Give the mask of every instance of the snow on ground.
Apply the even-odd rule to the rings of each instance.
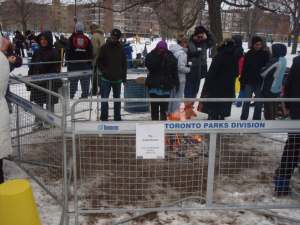
[[[183,212],[163,212],[150,214],[126,224],[139,225],[157,225],[161,224],[174,225],[251,225],[279,225],[298,224],[269,215],[270,212],[260,211],[248,211],[243,210],[239,211],[205,211]],[[273,202],[281,201],[276,198],[272,197],[272,191],[269,186],[260,186],[259,193],[257,193],[257,186],[248,186],[246,181],[249,176],[253,176],[254,170],[245,170],[244,173],[233,183],[222,181],[225,182],[216,194],[216,198],[225,201],[234,201],[247,202],[249,196],[253,196],[255,192],[263,203],[267,200]],[[22,178],[30,179],[37,205],[42,219],[43,225],[58,225],[61,214],[61,209],[52,198],[43,191],[38,184],[32,180],[20,169],[13,162],[5,162],[6,177],[9,179]],[[113,221],[116,221],[130,217],[130,214],[114,215],[108,215],[90,217],[84,218],[82,224],[109,224]],[[141,39],[141,43],[133,45],[134,52],[134,56],[138,53],[142,53],[146,44],[148,53],[156,46],[159,39],[155,39],[152,43],[149,39]],[[274,210],[271,212],[285,216],[300,220],[300,210]],[[277,141],[284,142],[285,136],[281,134],[276,135],[272,134],[264,134],[269,142]],[[232,115],[229,119],[238,120],[240,115],[240,108],[233,106],[232,111]],[[26,77],[28,69],[27,65],[13,71],[13,74],[20,74]],[[187,207],[203,207],[198,201],[184,203]],[[263,144],[250,139],[248,145],[254,148]],[[284,200],[291,204],[299,201],[299,198],[289,198]],[[293,56],[288,54],[287,58],[289,67],[292,63]],[[206,114],[199,114],[199,119],[206,119]],[[150,119],[149,115],[142,115],[138,118]],[[268,153],[270,149],[260,149],[262,153]],[[130,119],[136,119],[136,115],[127,117]],[[29,97],[29,93],[25,92],[24,96]],[[245,42],[244,46],[247,50],[247,45]],[[202,80],[201,89],[204,83]],[[209,58],[209,63],[212,61]],[[25,58],[24,62],[27,62]]]
[[[254,211],[241,210],[237,211],[208,211],[204,210],[202,211],[180,212],[161,212],[148,214],[133,221],[129,221],[126,225],[159,225],[157,224],[166,225],[281,225],[298,224],[290,222],[290,221],[272,216],[272,214],[279,215],[297,220],[300,220],[300,209],[294,210],[288,209],[290,210],[282,210],[262,211],[258,210]],[[38,184],[31,180],[30,180],[34,195],[41,219],[43,225],[58,225],[61,214],[61,209],[52,198],[43,191]],[[80,219],[82,225],[109,225],[112,221],[116,222],[125,219],[130,218],[133,214],[102,214],[104,215],[89,216]],[[5,165],[6,177],[9,179],[14,179],[18,178],[25,179],[30,179],[26,174],[13,163],[5,161]],[[204,206],[199,203],[191,201],[183,204],[183,206],[193,208],[197,207],[201,208]],[[222,196],[232,198],[232,195],[225,190]],[[237,198],[243,200],[242,196],[238,195],[238,190],[236,190],[235,194]],[[232,186],[223,189],[231,188],[231,190],[235,190],[237,187]],[[272,193],[265,193],[265,195],[269,197]],[[290,202],[294,202],[296,201],[291,199]]]

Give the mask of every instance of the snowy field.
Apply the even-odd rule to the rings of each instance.
[[[270,211],[262,210],[247,210],[233,211],[204,211],[182,212],[161,212],[148,214],[125,224],[138,225],[279,225],[300,224],[300,209],[298,210],[274,210]],[[234,202],[245,203],[252,202],[279,203],[281,199],[273,197],[273,192],[269,185],[261,185],[258,187],[255,183],[249,186],[248,177],[256,177],[255,168],[249,168],[241,173],[239,177],[233,180],[220,180],[218,191],[214,194],[216,199],[222,199],[223,203]],[[42,225],[58,225],[61,214],[61,209],[50,196],[43,191],[38,184],[31,180],[33,190],[42,221]],[[242,142],[240,147],[245,151],[258,151],[262,154],[269,154],[273,148],[268,146],[272,146],[275,141],[283,141],[286,136],[280,135],[277,136],[265,134],[270,139],[253,138],[249,138],[246,142]],[[106,214],[81,218],[82,225],[109,225],[113,221],[129,218],[132,214]],[[26,178],[30,179],[26,174],[13,163],[7,161],[5,164],[6,177],[9,179],[22,178]],[[146,44],[149,53],[159,40],[150,43],[150,40],[141,40],[140,44],[133,44],[134,55],[143,51]],[[229,119],[234,120],[238,120],[240,116],[240,108],[232,106],[232,115]],[[15,74],[26,76],[28,69],[26,65],[12,72]],[[293,197],[284,198],[284,202],[292,204],[299,203],[299,196]],[[194,201],[183,203],[187,207],[203,207],[200,202]],[[263,165],[259,170],[273,171],[273,165]],[[293,56],[288,54],[288,67],[292,62]],[[199,119],[206,119],[206,114],[199,114]],[[256,176],[268,176],[269,178],[273,175],[261,173]],[[139,115],[139,118],[150,119],[149,115],[145,116]],[[24,94],[29,97],[29,93]],[[277,156],[281,153],[277,151]],[[245,50],[247,45],[245,42]],[[267,146],[263,148],[260,146]]]

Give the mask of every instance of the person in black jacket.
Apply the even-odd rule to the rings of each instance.
[[[69,39],[66,51],[66,55],[65,57],[67,61],[72,60],[70,61],[83,60],[92,60],[93,56],[93,51],[91,41],[84,33],[84,26],[82,22],[77,22],[75,26],[75,31]],[[77,91],[78,85],[78,80],[80,80],[82,94],[81,92],[81,98],[88,98],[89,94],[90,84],[90,76],[83,76],[81,77],[70,78],[70,98],[73,99]],[[68,62],[67,67],[68,71],[75,71],[88,70],[92,68],[92,62]]]
[[[264,48],[264,44],[262,38],[258,37],[252,37],[252,45],[250,50],[246,53],[244,66],[242,71],[241,80],[241,87],[244,91],[245,95],[244,98],[251,98],[254,92],[256,98],[261,97],[261,88],[263,79],[260,74],[263,67],[268,63],[269,59],[269,54]],[[253,120],[261,120],[262,104],[261,102],[255,102],[255,108],[253,118]],[[241,116],[241,120],[247,120],[249,115],[250,102],[244,102]]]
[[[288,138],[285,145],[284,150],[279,168],[276,170],[276,174],[274,178],[275,188],[275,193],[277,196],[288,195],[290,192],[289,183],[290,185],[290,180],[295,168],[297,167],[299,161],[300,151],[300,133],[289,133]],[[300,56],[293,59],[293,64],[288,75],[287,80],[284,87],[284,93],[283,98],[300,98]],[[293,120],[300,120],[300,102],[289,102],[285,103],[287,108],[289,112],[290,118]]]
[[[25,38],[20,31],[16,31],[15,34],[15,38],[14,36],[13,41],[15,45],[15,52],[17,56],[25,57],[24,48],[25,42]]]
[[[196,98],[199,90],[201,79],[206,77],[207,71],[207,50],[211,48],[215,45],[215,41],[213,36],[207,29],[202,26],[197,26],[189,42],[188,47],[188,63],[190,66],[190,73],[186,77],[186,82],[184,94],[185,98]],[[193,103],[188,101],[185,105],[186,114],[190,117],[189,115],[197,115],[193,111]]]
[[[38,36],[39,49],[35,52],[32,58],[32,63],[47,62],[55,62],[60,60],[59,54],[53,46],[53,39],[51,31],[45,31]],[[54,104],[58,103],[58,98],[53,96],[51,98],[51,103],[49,106],[48,104],[50,100],[48,94],[44,92],[34,88],[27,86],[27,88],[31,93],[30,100],[43,107],[43,105],[47,103],[47,108],[51,111],[54,111]],[[29,68],[28,76],[32,76],[42,74],[55,73],[59,73],[61,68],[60,67],[60,63],[55,63],[51,64],[47,63],[43,64],[38,64],[30,65]],[[38,81],[33,83],[51,91],[58,92],[58,90],[62,85],[61,80],[55,80],[51,81]]]
[[[201,94],[208,98],[235,98],[235,81],[238,74],[238,63],[241,53],[238,48],[235,44],[234,40],[228,38],[218,49],[218,54],[214,57],[206,78],[203,91],[207,93]],[[213,102],[209,102],[204,104],[205,111],[208,113],[208,120],[223,120],[227,117],[231,115],[231,108],[232,102],[225,102],[219,103]]]
[[[127,81],[127,61],[126,56],[123,50],[122,44],[120,43],[120,39],[122,35],[121,31],[117,29],[113,29],[111,33],[111,38],[101,47],[99,56],[98,61],[99,68],[102,74],[100,80],[100,92],[101,98],[109,98],[110,93],[112,88],[114,98],[120,98],[121,92],[121,83],[125,84]],[[101,121],[108,121],[108,102],[101,102]],[[114,102],[114,121],[121,121],[121,102]]]
[[[150,96],[152,98],[169,98],[172,89],[176,88],[178,92],[179,84],[178,71],[177,64],[177,60],[172,53],[168,49],[167,43],[164,41],[160,41],[157,45],[155,49],[153,50],[147,55],[145,63],[147,68],[149,72],[146,81],[146,86],[148,87]],[[167,118],[168,102],[151,102],[151,116],[152,120],[166,120]]]

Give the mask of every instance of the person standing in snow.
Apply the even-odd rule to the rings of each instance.
[[[214,57],[206,78],[203,90],[202,96],[209,98],[235,98],[235,81],[238,75],[238,63],[242,53],[236,45],[233,39],[229,39],[224,41],[222,45],[218,49],[218,54]],[[231,108],[232,102],[208,102],[204,103],[204,107],[205,111],[208,115],[208,120],[223,120],[231,115]]]
[[[58,52],[59,52],[61,60],[62,61],[64,60],[65,52],[68,42],[68,40],[63,36],[65,35],[60,35],[60,37],[56,37],[56,42],[54,44],[55,50],[56,48]]]
[[[60,67],[60,63],[51,63],[53,64],[46,63],[44,64],[39,62],[55,62],[60,61],[60,57],[58,51],[54,48],[53,43],[53,39],[52,32],[48,31],[44,31],[38,36],[38,40],[39,48],[33,55],[32,59],[32,63],[39,63],[37,64],[33,64],[29,66],[28,76],[32,76],[42,74],[55,73],[59,73],[61,68]],[[30,101],[34,102],[43,108],[43,105],[46,104],[47,105],[47,109],[53,112],[54,110],[54,105],[58,103],[58,98],[53,96],[51,98],[51,104],[49,105],[50,100],[48,94],[42,91],[27,85],[27,90],[30,91]],[[42,87],[57,93],[62,84],[61,80],[55,80],[51,81],[42,81],[32,82],[35,84]],[[37,123],[35,127],[38,129],[43,127],[43,122],[36,117],[36,123]]]
[[[113,94],[113,98],[120,98],[121,92],[121,83],[126,84],[127,80],[127,62],[125,54],[122,46],[120,42],[120,39],[122,35],[121,31],[117,29],[113,29],[111,32],[111,38],[107,40],[107,43],[101,47],[100,53],[98,58],[98,62],[99,68],[101,72],[100,91],[101,98],[109,98],[110,93],[112,88]],[[109,116],[108,109],[108,102],[101,102],[101,118],[99,118],[103,121],[107,121]],[[121,121],[121,102],[114,102],[114,121]]]
[[[261,75],[264,80],[261,89],[263,98],[275,98],[279,97],[282,90],[282,86],[285,73],[287,65],[287,61],[285,57],[287,53],[287,47],[283,44],[273,44],[272,47],[272,57],[270,61],[267,65],[262,71]],[[274,120],[275,118],[277,107],[277,103],[271,102],[264,102],[264,116],[266,120]]]
[[[282,196],[290,194],[290,180],[294,171],[294,169],[298,166],[300,153],[300,133],[289,133],[288,138],[286,142],[282,156],[280,165],[278,169],[276,170],[274,179],[275,189],[275,195]],[[284,98],[300,98],[300,55],[299,57],[294,58],[292,66],[288,75],[287,80],[284,87]],[[289,102],[285,103],[289,113],[291,120],[300,120],[300,102]]]
[[[133,68],[133,59],[132,52],[133,54],[133,49],[130,43],[126,41],[126,40],[125,38],[123,45],[124,50],[127,60],[127,67],[130,68],[128,69]]]
[[[196,98],[199,90],[200,86],[201,79],[206,77],[207,71],[207,51],[215,45],[215,41],[212,35],[206,28],[202,26],[197,26],[189,42],[188,47],[188,63],[191,64],[191,68],[190,72],[186,78],[185,94],[185,98]],[[193,110],[194,104],[193,102],[186,102],[185,107],[186,115],[189,119],[192,116],[197,116]]]
[[[252,42],[251,49],[246,53],[245,58],[244,65],[240,81],[243,88],[244,86],[244,98],[251,98],[254,93],[256,98],[261,97],[261,88],[263,80],[260,74],[263,67],[265,67],[269,60],[269,54],[264,48],[264,44],[263,39],[257,36],[252,38]],[[262,104],[261,102],[255,102],[255,107],[253,116],[253,120],[261,120]],[[249,115],[250,102],[244,102],[243,105],[241,117],[241,120],[247,120]]]
[[[186,81],[186,77],[187,75],[190,71],[190,67],[188,67],[187,58],[187,54],[188,40],[187,38],[183,36],[179,36],[179,38],[177,38],[177,44],[172,45],[170,46],[170,50],[176,58],[178,62],[178,71],[179,83],[179,87],[178,92],[175,87],[171,92],[170,98],[183,98],[184,96],[184,92]],[[172,120],[180,120],[180,107],[181,103],[180,101],[176,102],[170,102],[169,105],[169,119]]]
[[[25,42],[25,38],[20,31],[16,31],[15,34],[15,38],[14,36],[13,41],[15,45],[15,49],[16,55],[23,57],[25,57],[24,48]]]
[[[1,116],[0,125],[0,141],[1,145],[0,150],[0,184],[4,182],[3,159],[11,154],[12,154],[12,150],[11,141],[10,131],[9,112],[7,103],[5,97],[8,85],[10,68],[8,59],[7,58],[3,52],[7,51],[6,46],[8,46],[4,44],[5,40],[0,33],[0,69],[1,67],[0,74],[0,118]]]
[[[82,22],[77,22],[75,26],[75,31],[69,39],[68,44],[66,50],[66,57],[65,55],[67,61],[86,60],[92,60],[93,56],[93,50],[91,41],[84,33],[84,26]],[[78,81],[80,80],[82,94],[81,92],[81,98],[88,98],[89,94],[90,84],[90,76],[83,76],[81,77],[70,78],[70,98],[73,99],[77,91],[78,85]],[[67,67],[68,71],[72,72],[73,71],[90,70],[92,67],[91,62],[68,62]]]
[[[90,27],[90,30],[92,35],[91,39],[93,50],[93,68],[92,87],[92,93],[95,97],[98,93],[98,89],[100,85],[100,77],[101,75],[97,65],[101,47],[105,44],[104,32],[103,32],[98,24],[93,23]]]
[[[168,49],[167,43],[164,41],[160,41],[157,45],[155,49],[150,52],[146,57],[145,64],[149,72],[146,79],[146,85],[149,90],[150,98],[169,98],[172,90],[175,88],[177,92],[179,88],[179,82],[177,65],[177,61],[173,54]],[[167,120],[168,102],[151,102],[151,116],[152,120]]]

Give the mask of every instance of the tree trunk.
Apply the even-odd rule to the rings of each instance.
[[[24,35],[27,30],[27,21],[26,20],[22,20],[21,24]]]
[[[300,32],[300,24],[296,23],[298,24],[295,24],[295,28],[293,32],[292,46],[292,50],[291,54],[297,54],[298,43],[298,39]]]
[[[223,39],[223,35],[221,17],[221,0],[209,0],[207,1],[208,3],[209,17],[210,29],[214,36],[215,36],[217,45],[219,45],[222,43]],[[215,49],[214,47],[212,52],[214,56],[216,52],[216,48]]]

